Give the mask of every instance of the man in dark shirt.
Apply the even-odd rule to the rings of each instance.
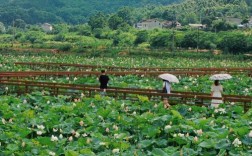
[[[105,92],[106,92],[107,86],[109,79],[110,78],[106,75],[105,70],[101,70],[101,74],[102,73],[99,78],[100,85],[100,89],[104,90],[102,91]]]

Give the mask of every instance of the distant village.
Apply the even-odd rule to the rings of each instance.
[[[140,30],[149,30],[159,28],[159,29],[172,28],[176,28],[178,29],[182,27],[181,23],[180,23],[177,21],[170,21],[155,19],[145,19],[147,20],[143,20],[135,24],[134,27]],[[242,20],[243,19],[238,18],[228,17],[224,18],[230,23],[237,26],[237,28],[241,29],[244,28],[252,28],[252,17],[250,18],[248,23],[246,24],[241,24]],[[41,25],[41,27],[45,32],[49,32],[53,30],[53,26],[52,25],[48,23],[45,23]],[[207,25],[199,24],[189,24],[188,26],[195,28],[198,28],[203,29],[207,28]]]
[[[160,29],[167,28],[178,28],[178,29],[182,27],[181,23],[180,23],[177,21],[164,21],[157,19],[145,19],[147,20],[143,20],[135,24],[134,27],[141,30],[149,30],[157,28],[162,28]],[[237,28],[252,28],[252,17],[250,18],[248,23],[246,24],[240,24],[242,23],[242,19],[238,18],[228,17],[224,18],[230,23],[237,26]],[[189,24],[190,27],[194,27],[202,29],[207,28],[207,25],[201,24],[197,24],[197,23],[195,24]]]

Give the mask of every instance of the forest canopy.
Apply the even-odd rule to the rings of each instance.
[[[183,23],[194,22],[199,22],[201,17],[203,18],[208,17],[210,18],[222,16],[233,16],[243,18],[250,16],[252,12],[251,8],[252,4],[251,0],[129,0],[108,0],[104,1],[96,0],[81,0],[83,1],[75,0],[71,1],[67,0],[38,0],[34,1],[30,0],[0,0],[0,21],[6,25],[12,25],[13,21],[18,19],[23,21],[28,24],[35,24],[47,22],[52,23],[57,23],[80,24],[87,23],[90,17],[99,12],[103,13],[104,15],[113,14],[123,7],[127,7],[131,8],[131,13],[133,17],[133,22],[143,19],[150,18],[156,18],[167,19],[171,18],[175,15],[178,20]]]

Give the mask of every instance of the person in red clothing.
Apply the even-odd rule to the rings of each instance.
[[[107,86],[108,86],[109,78],[106,74],[105,70],[101,70],[101,74],[102,73],[99,78],[100,85],[100,89],[104,92],[106,92]]]

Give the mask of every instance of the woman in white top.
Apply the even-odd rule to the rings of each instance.
[[[219,84],[219,80],[215,80],[213,85],[211,87],[211,96],[214,97],[222,97],[223,88],[221,84]],[[213,99],[211,102],[211,106],[216,108],[220,105],[219,104],[223,103],[223,100]]]

